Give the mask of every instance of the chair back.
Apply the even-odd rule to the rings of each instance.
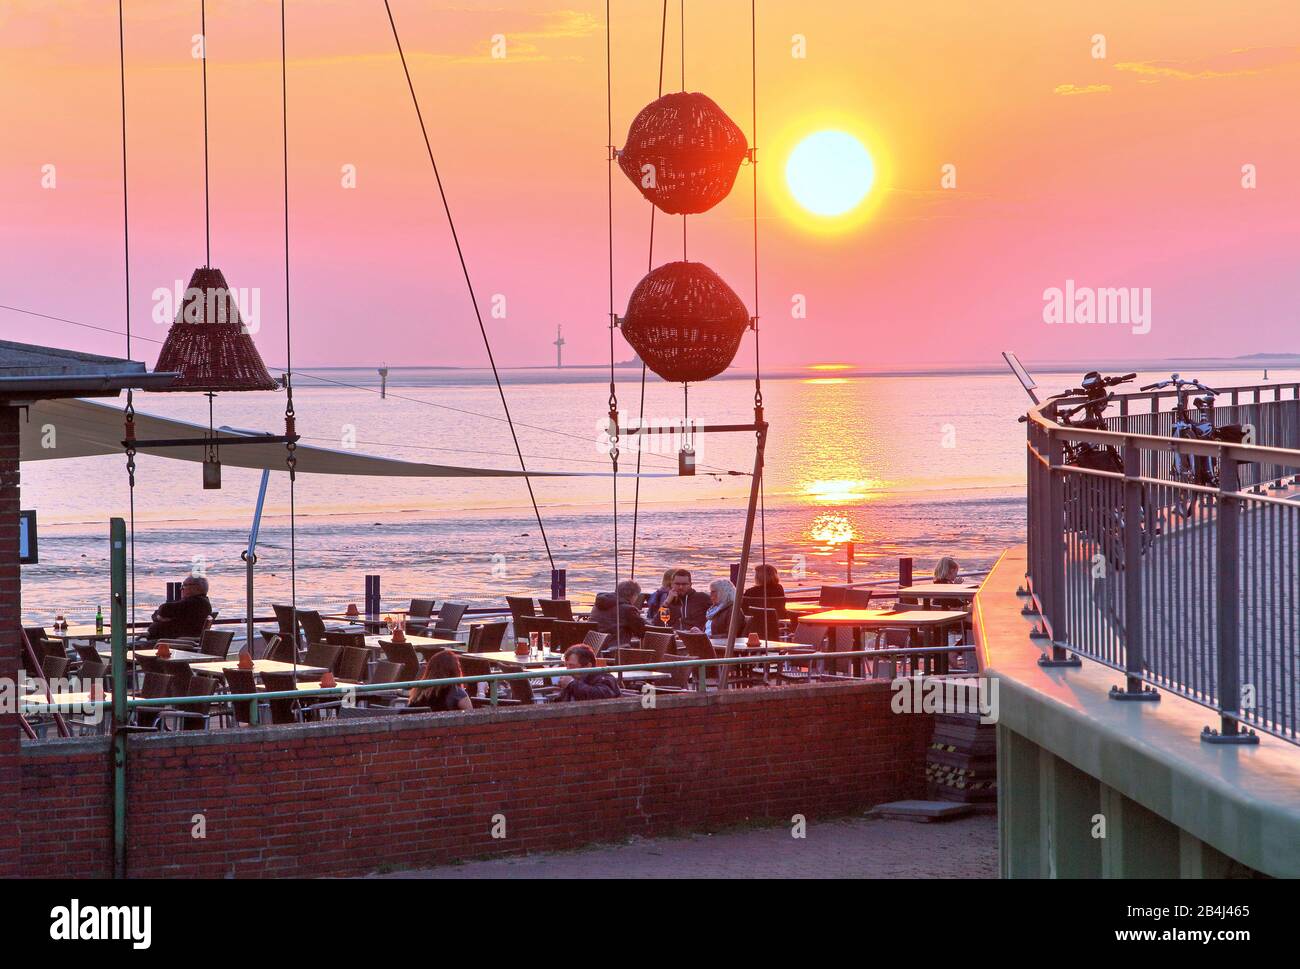
[[[524,705],[530,705],[536,702],[530,681],[526,679],[521,678],[509,681],[511,698]]]
[[[717,655],[714,645],[707,635],[701,632],[680,631],[677,635],[685,647],[687,655],[701,659],[716,659]]]
[[[850,589],[845,591],[844,599],[841,608],[858,609],[864,609],[869,608],[873,593],[871,590]]]
[[[379,660],[374,663],[370,673],[370,684],[398,682],[402,677],[403,664],[386,660]]]
[[[566,621],[573,621],[574,617],[571,600],[538,599],[538,604],[543,616]]]
[[[362,632],[329,630],[324,641],[333,645],[366,648],[366,634]]]
[[[505,596],[506,600],[513,621],[517,623],[520,618],[533,616],[537,614],[535,603],[532,597]]]
[[[826,639],[828,627],[823,625],[812,625],[801,621],[790,638],[792,643],[814,647],[817,651],[821,651]]]
[[[509,624],[504,621],[493,623],[471,625],[467,647],[469,652],[490,652],[500,650],[505,632]]]
[[[462,673],[466,676],[478,676],[491,674],[493,671],[491,662],[469,653],[459,656]],[[471,697],[477,696],[480,688],[486,688],[486,684],[476,683],[464,684],[464,688]],[[501,687],[498,683],[498,692]]]
[[[102,658],[97,649],[93,644],[78,644],[76,647],[76,652],[82,663],[95,662],[101,662]]]
[[[280,635],[284,638],[292,640],[296,637],[296,624],[294,620],[294,612],[292,606],[281,604],[273,604],[272,608],[276,617]]]
[[[288,637],[276,635],[268,643],[264,659],[291,663],[297,660],[293,637]]]
[[[553,647],[556,623],[560,621],[549,617],[536,616],[532,617],[521,617],[515,624],[515,636],[526,638],[534,632],[540,633],[547,632],[552,633]]]
[[[98,657],[93,661],[83,661],[76,672],[77,679],[83,682],[91,680],[103,679],[108,676],[109,670],[108,664]]]
[[[434,599],[418,599],[412,598],[410,602],[405,625],[405,631],[410,634],[421,635],[427,635],[435,603]]]
[[[34,648],[39,640],[47,639],[48,635],[44,627],[23,627],[24,631],[27,635]]]
[[[844,604],[847,591],[843,586],[828,586],[824,585],[820,587],[819,600],[819,604],[829,609],[841,608]]]
[[[308,642],[325,642],[327,634],[327,629],[320,615],[319,611],[298,609],[298,616],[299,622]]]
[[[399,643],[386,642],[382,647],[385,658],[391,662],[399,664],[402,670],[400,680],[413,680],[418,678],[420,663],[414,648],[409,642]]]
[[[433,627],[433,636],[443,638],[453,638],[469,605],[462,603],[444,602],[438,612]]]
[[[745,610],[749,617],[747,625],[743,632],[747,636],[752,633],[757,633],[763,640],[779,641],[781,637],[781,623],[778,610],[773,608],[764,608],[752,607]]]
[[[228,692],[232,694],[252,694],[256,692],[256,679],[253,671],[234,668],[225,668],[222,672]],[[239,724],[250,724],[250,701],[231,702],[235,720]]]
[[[216,678],[201,674],[193,674],[185,691],[188,696],[211,696],[216,692],[219,682]],[[182,730],[202,730],[207,726],[207,722],[197,717],[181,718]],[[208,704],[192,704],[177,708],[184,712],[208,714],[215,704]]]
[[[342,651],[335,669],[336,676],[340,679],[362,682],[366,681],[369,666],[370,650],[364,647],[344,646],[338,648]]]
[[[311,641],[308,646],[303,662],[304,665],[321,667],[334,672],[343,652],[344,647],[323,642]]]
[[[159,698],[173,695],[173,677],[163,672],[145,672],[138,696],[145,699]],[[158,720],[158,711],[137,708],[136,713],[136,721],[139,726],[148,727],[154,727]]]
[[[601,632],[593,630],[588,632],[584,638],[583,644],[588,646],[598,655],[603,651],[613,638],[611,634]]]
[[[618,647],[616,651],[616,658],[615,665],[621,666],[642,663],[653,663],[658,658],[653,650]],[[623,672],[618,672],[617,677],[619,682],[623,683]]]
[[[290,724],[298,722],[297,706],[299,702],[295,697],[269,700],[272,724]],[[296,690],[297,679],[296,674],[289,672],[278,673],[265,672],[260,675],[268,692],[291,691]]]
[[[42,665],[44,675],[47,680],[53,678],[60,679],[65,677],[69,666],[69,662],[66,656],[47,655],[43,658]]]
[[[653,632],[647,631],[641,638],[641,650],[651,652],[657,661],[663,661],[667,654],[675,651],[675,645],[676,641],[675,634],[670,631],[664,632],[657,631]]]
[[[200,639],[198,652],[224,659],[228,655],[234,636],[234,631],[220,631],[212,629],[206,629]]]
[[[552,635],[553,648],[558,652],[562,652],[570,646],[582,643],[588,633],[596,629],[596,624],[585,621],[574,621],[554,620],[553,624]]]

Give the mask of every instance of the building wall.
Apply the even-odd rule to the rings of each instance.
[[[20,508],[18,410],[0,403],[0,548],[5,551],[0,557],[0,680],[15,684],[19,667],[21,614],[20,569],[18,562],[18,513]],[[0,713],[0,778],[8,783],[0,782],[0,878],[18,875],[20,848],[18,814],[20,791],[16,781],[20,770],[20,737],[17,713],[12,711]]]
[[[427,866],[468,858],[546,850],[758,819],[788,822],[795,813],[812,819],[850,813],[884,801],[924,796],[924,753],[933,727],[930,716],[892,714],[888,682],[859,681],[659,698],[654,710],[634,699],[239,730],[131,738],[128,777],[128,871],[131,876],[210,877],[363,873],[385,867]],[[84,877],[111,873],[111,785],[105,740],[96,738],[25,744],[22,760],[23,874],[38,875],[68,865]]]

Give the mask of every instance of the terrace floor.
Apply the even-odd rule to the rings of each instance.
[[[793,839],[789,825],[736,829],[710,834],[644,839],[565,852],[518,856],[377,875],[370,877],[447,879],[482,878],[998,878],[997,817],[990,812],[946,822],[925,823],[858,817],[808,823],[805,839]]]

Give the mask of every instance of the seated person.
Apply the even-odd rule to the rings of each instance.
[[[550,702],[574,702],[578,701],[616,698],[621,696],[617,680],[610,674],[604,671],[576,677],[564,677],[559,680],[560,690]],[[585,645],[579,644],[568,648],[564,653],[565,666],[569,668],[589,668],[596,666],[596,657],[591,648]]]
[[[449,684],[440,686],[412,687],[408,696],[408,708],[426,707],[433,711],[473,710],[472,702],[461,684]],[[420,679],[451,679],[463,676],[457,655],[451,650],[440,650],[429,657],[420,673]]]
[[[660,610],[671,591],[672,582],[677,570],[676,568],[669,568],[663,575],[662,585],[651,594],[647,602],[645,615],[648,625],[667,625],[667,622],[661,622]]]
[[[780,582],[777,567],[769,564],[758,564],[754,570],[755,585],[745,590],[743,604],[746,609],[761,608],[775,609],[777,620],[785,618],[785,591]]]
[[[710,596],[693,589],[691,573],[684,569],[676,569],[669,594],[664,601],[664,605],[669,611],[669,627],[679,630],[703,629],[707,619],[706,614],[710,606]]]
[[[639,584],[632,580],[624,580],[617,583],[615,594],[601,593],[597,595],[594,607],[590,615],[590,620],[596,623],[597,630],[613,637],[607,649],[629,645],[631,639],[640,637],[645,632],[646,624],[635,604],[640,592]]]
[[[937,563],[934,570],[934,584],[964,585],[960,580],[960,570],[958,562],[952,557],[944,556]],[[968,604],[965,600],[956,598],[936,598],[931,600],[934,608],[948,610],[965,610]]]
[[[152,615],[152,621],[145,633],[148,640],[201,637],[208,618],[212,615],[211,604],[207,594],[209,588],[208,579],[190,574],[182,583],[180,599],[162,604]]]
[[[710,583],[708,596],[710,604],[706,612],[702,631],[710,638],[725,638],[728,634],[730,621],[735,602],[735,587],[728,579],[717,579]],[[743,633],[743,624],[737,630]]]

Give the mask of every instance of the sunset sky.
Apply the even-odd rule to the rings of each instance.
[[[863,366],[996,362],[1002,348],[1043,360],[1300,351],[1296,264],[1300,217],[1300,23],[1293,0],[1236,5],[1202,0],[855,3],[823,0],[759,0],[758,62],[761,283],[764,355],[775,364],[846,362]],[[549,363],[556,324],[564,324],[567,362],[607,360],[605,3],[588,0],[497,0],[484,4],[392,0],[481,307],[503,294],[507,317],[486,320],[500,364]],[[486,360],[380,0],[291,0],[288,7],[291,242],[295,364],[481,364]],[[3,0],[0,11],[0,303],[120,330],[124,322],[116,4],[108,0]],[[204,262],[200,64],[189,52],[199,25],[199,0],[128,0],[126,20],[133,332],[158,341],[167,327],[153,320],[153,295]],[[260,350],[273,367],[284,362],[278,2],[210,0],[208,10],[213,260],[233,286],[262,288]],[[856,134],[874,156],[879,175],[864,212],[828,229],[796,211],[784,183],[784,161],[799,138],[826,127]],[[711,95],[751,137],[749,0],[686,0],[685,87]],[[661,0],[613,2],[614,141],[621,146],[633,115],[656,96]],[[688,223],[688,254],[717,270],[752,308],[749,167],[726,202]],[[1145,336],[1122,326],[1052,326],[1043,322],[1044,290],[1065,285],[1150,288],[1153,326]],[[647,269],[648,204],[615,172],[616,309]],[[0,311],[0,337],[121,355],[124,338]],[[678,0],[670,0],[665,90],[680,89]],[[660,217],[655,263],[680,257],[680,220]],[[137,342],[134,355],[152,364],[158,345]],[[506,57],[491,57],[492,35],[505,35]],[[43,165],[55,165],[56,188],[42,188]],[[956,188],[940,187],[944,165],[955,166]],[[791,319],[795,296],[806,298],[807,319]],[[357,188],[343,188],[343,166],[355,165]],[[1257,188],[1243,188],[1243,165],[1253,165]]]

